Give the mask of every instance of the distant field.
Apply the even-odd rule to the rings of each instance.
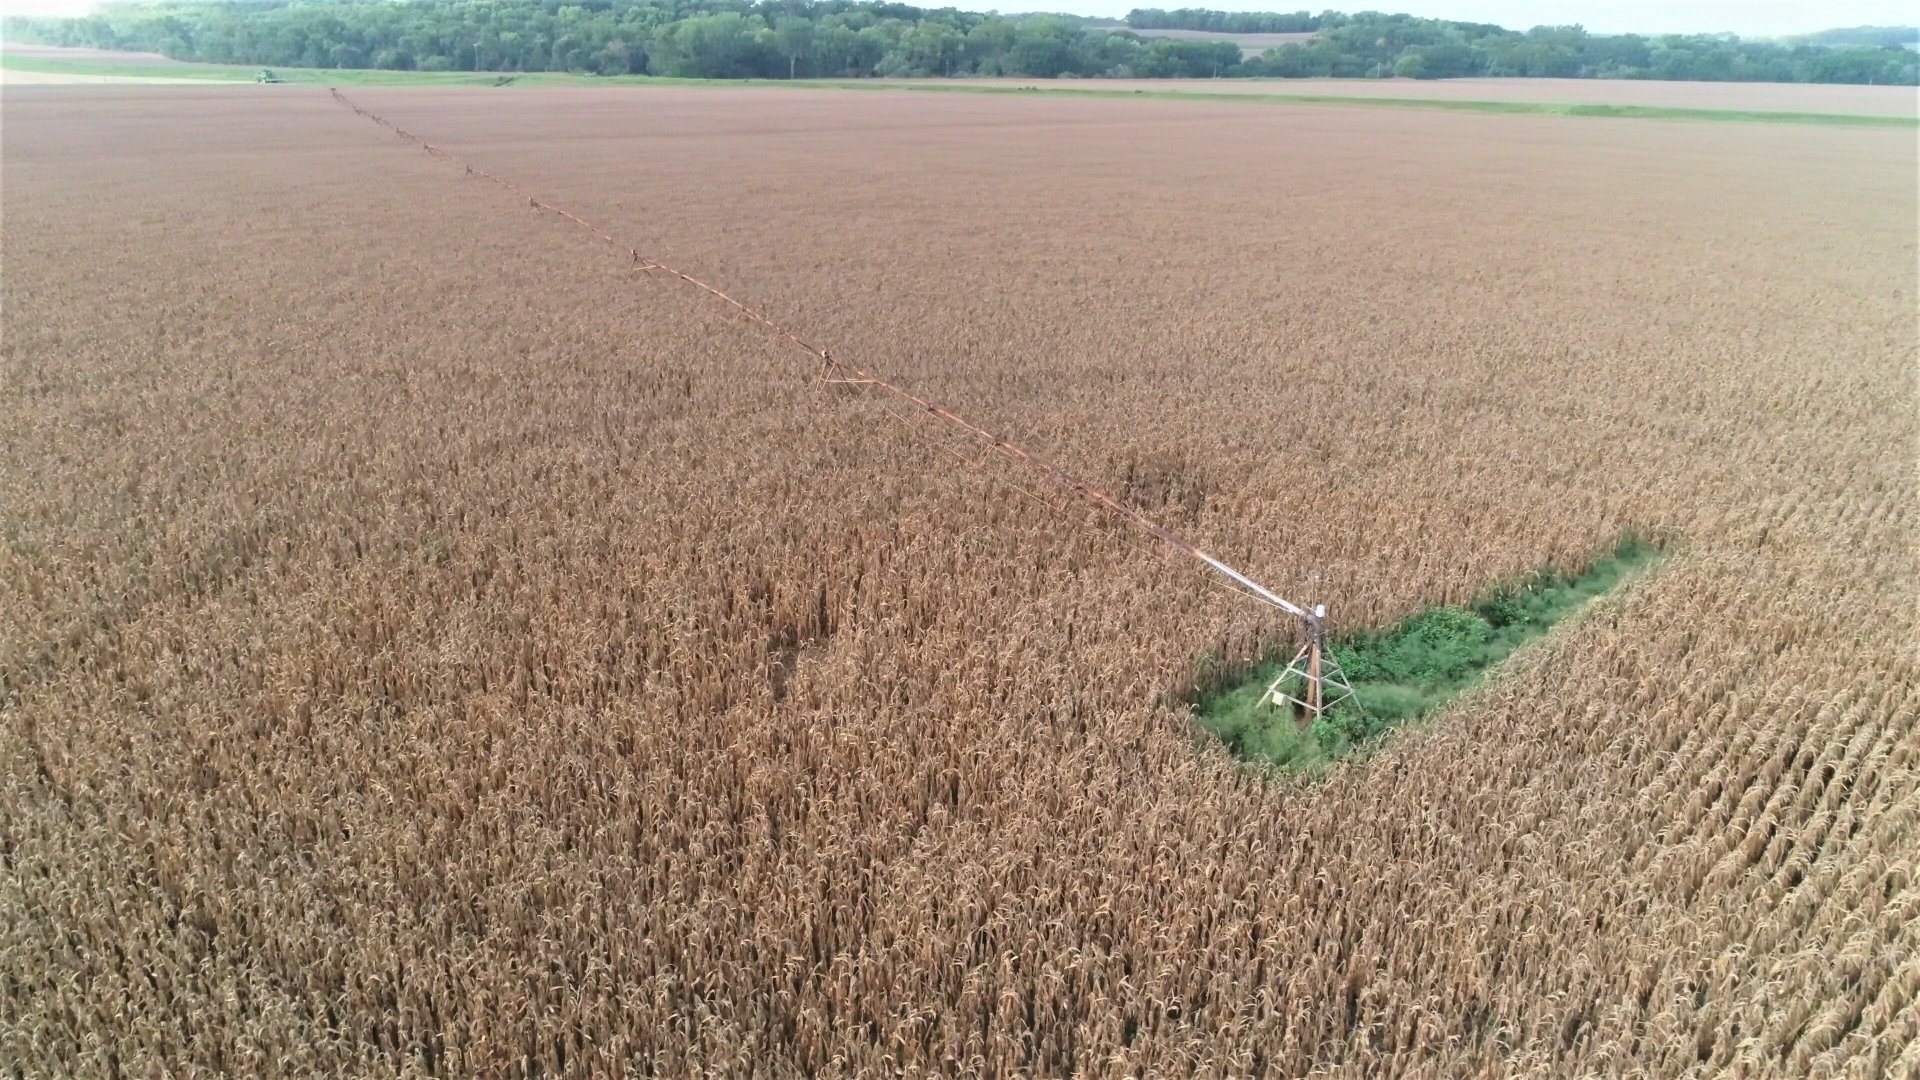
[[[206,86],[224,84],[235,86],[250,82],[257,71],[250,71],[247,78],[215,79],[190,70],[184,75],[155,75],[149,71],[170,71],[158,64],[142,68],[138,74],[118,73],[114,64],[104,62],[97,71],[89,71],[71,63],[61,63],[60,72],[43,69],[61,61],[55,61],[49,65],[14,65],[10,63],[0,63],[0,86],[142,85],[147,86],[176,85]],[[179,65],[174,71],[184,71],[184,65]]]
[[[1117,27],[1115,32],[1126,31],[1144,38],[1164,38],[1182,40],[1215,41],[1230,41],[1240,45],[1243,57],[1255,57],[1281,45],[1305,42],[1317,36],[1312,32],[1290,33],[1234,33],[1168,29],[1135,30],[1125,27]]]
[[[1817,113],[1912,118],[1920,114],[1920,92],[1911,87],[1758,83],[1719,83],[1629,80],[1476,78],[1447,80],[1280,79],[1090,80],[1073,83],[1030,79],[954,80],[972,85],[1058,87],[1065,85],[1155,92],[1398,99],[1417,99],[1439,102],[1563,105],[1598,105],[1669,109]]]
[[[4,46],[4,54],[10,57],[56,59],[75,61],[98,61],[124,63],[140,62],[150,64],[177,65],[182,63],[157,53],[128,51],[118,51],[17,43],[8,42]]]
[[[13,84],[118,83],[252,83],[263,69],[261,65],[216,64],[174,61],[158,54],[8,45],[0,53],[0,80]],[[367,83],[439,85],[486,84],[503,77],[498,73],[397,71],[357,69],[318,69],[273,67],[274,74],[289,83],[323,84]],[[519,75],[514,81],[556,80],[576,83],[589,81],[575,75]]]
[[[27,71],[0,67],[0,85],[18,86],[25,85],[210,85],[217,84],[218,80],[190,77],[131,76]],[[227,85],[241,85],[241,80],[233,80]]]

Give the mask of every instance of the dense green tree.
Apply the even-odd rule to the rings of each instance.
[[[788,59],[788,78],[797,78],[801,73],[799,66],[801,57],[813,57],[815,45],[815,23],[803,17],[794,15],[780,16],[774,27],[775,45]]]
[[[950,24],[927,19],[916,25],[907,33],[900,46],[901,74],[952,75],[962,62],[965,40],[959,31]]]
[[[729,11],[684,19],[663,25],[653,34],[648,52],[650,71],[673,77],[747,78],[770,75],[778,65],[777,50],[758,34],[765,26],[756,18]]]
[[[1920,27],[1909,26],[1897,27],[1863,26],[1828,30],[1791,39],[1792,44],[1833,47],[1840,46],[1897,47],[1920,50]]]
[[[1201,9],[1136,9],[1127,24],[1136,30],[1183,29],[1235,33],[1311,33],[1315,36],[1244,61],[1234,42],[1152,38],[1068,15],[1005,16],[851,0],[325,0],[164,0],[111,6],[82,19],[6,19],[3,32],[12,40],[158,52],[180,59],[253,65],[443,70],[562,71],[725,78],[1014,75],[1040,77],[1453,77],[1473,75],[1920,84],[1920,56],[1902,43],[1918,40],[1908,29],[1863,28],[1786,43],[1745,41],[1729,36],[1592,35],[1579,27],[1548,26],[1517,33],[1496,26],[1378,13],[1226,13]]]

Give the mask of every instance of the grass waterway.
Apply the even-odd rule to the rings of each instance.
[[[1618,541],[1610,553],[1573,574],[1543,571],[1523,580],[1501,585],[1467,607],[1436,607],[1379,632],[1335,638],[1328,645],[1354,687],[1359,709],[1343,703],[1309,728],[1301,728],[1291,711],[1263,703],[1266,687],[1284,670],[1292,650],[1259,666],[1243,683],[1201,691],[1193,705],[1198,722],[1243,759],[1303,770],[1329,762],[1397,727],[1432,712],[1475,685],[1512,653],[1659,559],[1659,549],[1631,535]]]

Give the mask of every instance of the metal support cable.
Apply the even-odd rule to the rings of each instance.
[[[753,321],[822,363],[822,375],[847,383],[871,386],[913,404],[917,409],[962,430],[989,450],[1021,463],[1180,552],[1192,557],[1241,588],[1236,590],[1317,626],[1318,615],[1281,597],[1169,529],[1061,467],[969,421],[934,402],[856,366],[834,358],[828,349],[811,343],[792,330],[712,284],[674,266],[641,255],[639,249],[623,243],[612,234],[562,208],[543,201],[508,180],[480,168],[359,105],[335,88],[328,88],[333,99],[356,114],[394,132],[397,137],[421,147],[427,154],[461,166],[468,175],[480,177],[525,200],[532,209],[553,213],[628,255],[639,272],[667,274],[728,304]]]

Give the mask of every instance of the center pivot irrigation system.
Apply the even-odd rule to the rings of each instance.
[[[1326,647],[1326,607],[1318,604],[1310,610],[1286,600],[1169,529],[1048,460],[1034,454],[897,385],[833,357],[829,350],[810,343],[797,333],[713,285],[668,264],[645,257],[609,233],[558,206],[541,201],[513,183],[484,170],[355,103],[336,88],[328,88],[333,100],[357,115],[391,131],[401,140],[418,146],[429,155],[462,167],[467,175],[485,179],[523,199],[533,210],[555,214],[628,255],[636,271],[673,277],[727,303],[786,342],[819,361],[821,381],[866,386],[909,402],[917,409],[962,430],[989,450],[1021,463],[1180,552],[1195,559],[1232,584],[1229,590],[1269,605],[1301,621],[1305,640],[1286,669],[1267,687],[1262,700],[1295,709],[1302,724],[1312,723],[1341,702],[1357,700],[1332,651]]]

